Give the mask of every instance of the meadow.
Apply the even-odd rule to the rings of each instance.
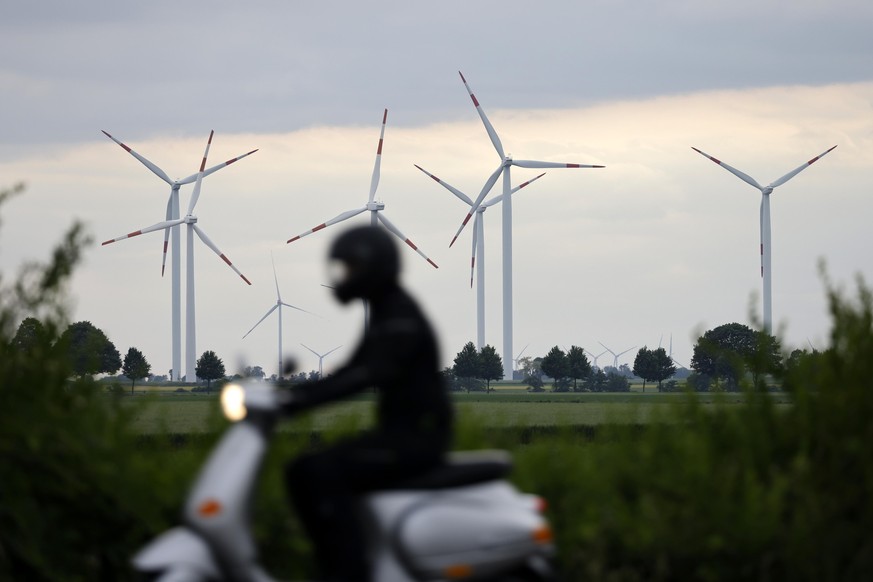
[[[558,427],[563,426],[592,427],[605,424],[645,424],[657,419],[667,420],[671,411],[685,397],[680,393],[635,392],[623,393],[558,393],[552,392],[532,393],[513,385],[503,388],[499,384],[495,392],[487,393],[454,393],[453,398],[459,423],[471,422],[488,427]],[[218,398],[216,393],[209,395],[185,392],[159,392],[153,390],[125,400],[125,405],[133,409],[135,430],[145,434],[171,433],[180,434],[213,432],[221,426],[218,416]],[[291,419],[280,424],[279,431],[324,431],[338,425],[370,426],[373,419],[374,395],[365,394],[321,408],[308,414],[302,419]],[[712,394],[699,395],[698,400],[703,406],[740,405],[746,400],[742,393],[720,395]],[[787,394],[777,392],[771,396],[779,406],[788,406],[791,402]]]

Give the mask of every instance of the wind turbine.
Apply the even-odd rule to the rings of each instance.
[[[517,369],[518,367],[518,363],[524,353],[529,345],[528,343],[518,354],[514,359],[513,357],[514,368]],[[480,350],[481,352],[481,347]]]
[[[163,277],[165,268],[168,244],[168,237],[172,234],[171,291],[172,327],[172,380],[179,380],[181,376],[181,301],[180,246],[179,225],[165,230],[163,250],[162,268],[161,272]],[[171,187],[166,209],[166,221],[179,219],[179,191],[181,186],[195,182],[200,172],[178,180],[172,180],[162,169],[104,130],[104,134],[135,158]],[[257,151],[256,149],[205,170],[202,174],[205,177]]]
[[[305,345],[301,343],[302,346],[311,352],[319,358],[319,378],[323,378],[323,359],[328,355],[339,349],[339,348],[343,346],[339,346],[323,354],[320,354],[314,350]]]
[[[512,303],[512,233],[511,176],[510,171],[511,165],[526,168],[601,168],[606,166],[524,160],[518,160],[505,153],[501,141],[461,72],[459,71],[462,80],[495,149],[501,160],[500,165],[490,176],[466,216],[450,244],[452,246],[469,220],[476,212],[502,173],[503,179],[502,220],[503,240],[503,347],[504,377],[512,378],[511,362],[513,352],[512,339],[513,332]]]
[[[598,358],[602,356],[608,352],[608,350],[604,351],[599,354],[596,355],[586,349],[583,348],[585,352],[587,352],[592,358],[594,367],[599,369],[599,367],[597,363],[598,359]]]
[[[278,310],[278,372],[277,377],[282,378],[284,373],[283,362],[283,355],[282,340],[283,336],[282,327],[283,324],[282,311],[283,306],[314,315],[312,313],[287,303],[282,300],[279,288],[275,265],[271,255],[271,260],[273,263],[273,267],[277,298],[276,302],[263,316],[241,339],[244,339],[262,322],[274,311]]]
[[[484,265],[485,261],[484,246],[484,220],[483,215],[487,208],[501,202],[505,195],[501,194],[480,205],[476,212],[473,229],[470,285],[473,286],[473,272],[476,271],[477,289],[477,349],[481,350],[485,343],[484,337],[485,333],[485,280]],[[472,208],[474,201],[464,193],[419,166],[414,166],[454,194],[458,198]],[[544,175],[542,172],[536,177],[517,186],[510,191],[511,195]],[[477,254],[479,258],[478,267],[476,260]]]
[[[597,342],[602,346],[611,354],[613,355],[614,359],[613,367],[618,371],[618,358],[622,355],[632,350],[635,346],[627,349],[617,354],[601,342]]]
[[[344,221],[366,211],[371,211],[371,225],[376,226],[378,220],[391,232],[416,252],[435,268],[439,267],[391,222],[387,218],[384,214],[385,204],[380,201],[375,201],[375,195],[379,181],[383,141],[387,118],[387,109],[384,109],[382,124],[371,181],[368,202],[362,207],[346,211],[323,223],[288,240],[287,244],[334,224]]]
[[[214,131],[211,131],[201,163],[199,171],[196,176],[194,189],[189,204],[186,215],[181,218],[163,221],[142,229],[106,241],[101,244],[106,245],[139,235],[161,230],[167,231],[176,226],[183,224],[187,224],[186,294],[186,381],[194,382],[196,378],[196,331],[194,261],[194,233],[235,272],[250,286],[251,283],[232,263],[197,225],[198,219],[193,212],[200,195],[202,180],[205,174],[205,167]]]
[[[760,185],[755,179],[712,156],[692,146],[695,151],[719,165],[745,182],[760,190],[762,195],[760,210],[760,236],[761,276],[763,280],[763,321],[765,330],[769,332],[772,328],[772,300],[771,277],[771,241],[770,218],[770,195],[775,188],[785,183],[807,167],[812,164],[837,147],[836,145],[815,157],[766,186]]]

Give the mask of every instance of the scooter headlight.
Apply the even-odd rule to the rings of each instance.
[[[220,396],[220,401],[223,413],[227,419],[233,422],[239,421],[245,418],[247,414],[247,410],[245,404],[245,391],[240,385],[233,383],[228,383],[223,389]]]

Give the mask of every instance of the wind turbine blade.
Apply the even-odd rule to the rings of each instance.
[[[200,228],[195,224],[191,224],[195,232],[202,241],[211,249],[235,272],[249,285],[251,285],[251,283],[232,263],[218,248]]]
[[[506,158],[502,144],[496,132],[484,112],[468,84],[462,73],[459,71],[461,78],[482,121],[495,149],[502,160]]]
[[[763,188],[755,179],[725,163],[718,159],[713,157],[698,149],[692,146],[693,150],[706,157],[749,184],[762,191]]]
[[[511,164],[519,167],[540,169],[545,168],[605,168],[605,165],[589,165],[569,163],[548,162],[528,160],[512,160]]]
[[[384,140],[384,135],[387,119],[387,107],[384,111],[380,134],[374,166],[370,187],[369,196],[369,201],[371,204],[374,200],[376,191],[379,181],[383,142]]]
[[[490,192],[504,168],[504,164],[501,164],[492,174],[488,179],[477,197],[449,245],[451,247],[457,239],[469,220],[478,209],[486,195]]]
[[[170,228],[164,230],[163,250],[161,275],[164,276],[166,262],[167,256],[168,245],[168,241],[170,233]],[[172,194],[168,199],[165,217],[167,221],[171,220],[172,208]]]
[[[472,242],[471,265],[471,270],[470,283],[471,289],[473,286],[474,272],[476,257],[476,252],[479,232],[480,220],[478,216],[474,221],[473,228]]]
[[[629,348],[626,350],[616,355],[616,357],[618,357],[634,349],[636,346]]]
[[[836,145],[817,156],[775,181],[769,185],[772,189],[785,183],[799,173],[837,147]]]
[[[285,302],[280,302],[282,305],[302,312],[318,317],[322,317],[315,314],[306,310],[293,305],[289,304]]]
[[[301,343],[300,345],[302,346],[312,353],[316,356],[320,358],[323,356],[314,350],[310,348],[304,344]]]
[[[210,132],[207,144],[196,179],[194,190],[192,194],[187,213],[189,215],[193,214],[193,210],[199,198],[204,170],[214,132],[214,130]]]
[[[338,346],[325,353],[323,357],[325,357],[330,354],[339,349],[343,346],[341,345],[339,346]]]
[[[277,299],[281,304],[281,296],[279,288],[276,270],[275,265],[275,263],[272,251],[271,252],[271,261],[274,273],[274,278],[277,294]]]
[[[510,190],[510,195],[511,195],[535,181],[545,175],[545,173],[542,173],[537,176],[515,187]],[[481,207],[486,208],[490,207],[498,203],[503,200],[504,195],[502,193],[499,195],[494,197],[481,205]]]
[[[473,205],[473,200],[465,194],[422,168],[416,164],[413,165],[418,169],[451,192],[457,197],[464,202],[471,206]]]
[[[436,269],[439,266],[426,255],[408,238],[392,223],[385,217],[382,211],[376,213],[377,218],[382,222],[385,227],[414,250]]]
[[[278,305],[273,305],[266,313],[241,339],[244,339],[262,322],[274,311],[278,308]]]
[[[367,210],[367,206],[365,206],[360,208],[344,212],[329,220],[307,231],[288,240],[287,243],[293,242],[301,238],[325,228],[332,225],[357,215]]]
[[[184,219],[176,219],[178,220],[167,221],[163,221],[142,229],[106,241],[102,243],[102,246],[151,232],[163,229],[167,229],[173,226],[183,223]]]
[[[219,170],[254,153],[258,151],[257,149],[251,151],[206,169],[203,173],[203,177],[206,177]],[[178,181],[179,184],[188,184],[194,182],[199,174],[199,172]]]
[[[617,357],[617,355],[610,349],[601,342],[597,342],[606,349],[606,351],[613,355],[615,357]]]
[[[104,130],[101,130],[104,134],[138,160],[160,178],[170,185],[173,186],[173,181],[163,170],[147,159],[133,150],[128,146],[115,138],[110,134]]]

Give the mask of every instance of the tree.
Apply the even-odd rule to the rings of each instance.
[[[36,349],[46,349],[50,343],[50,339],[47,331],[41,322],[37,319],[33,317],[26,317],[20,324],[15,335],[11,341],[11,347],[16,350],[26,352],[31,352]]]
[[[70,325],[61,335],[56,345],[68,357],[71,369],[79,377],[101,373],[115,374],[121,366],[121,357],[114,345],[107,337],[104,332],[87,321],[80,321]]]
[[[643,346],[635,356],[633,368],[633,374],[643,379],[643,393],[645,390],[646,382],[654,379],[653,351],[648,349],[647,346]]]
[[[578,346],[572,345],[567,353],[568,376],[573,379],[573,390],[578,392],[578,387],[577,380],[583,380],[589,376],[591,372],[591,365],[587,357],[584,352],[584,349]]]
[[[542,358],[537,358],[525,357],[518,360],[518,363],[522,371],[523,382],[529,386],[529,390],[535,392],[539,392],[543,391],[542,371],[540,367]]]
[[[672,361],[663,348],[658,348],[654,350],[650,350],[645,346],[638,351],[634,362],[633,373],[644,380],[643,391],[645,391],[645,385],[646,381],[657,381],[659,393],[661,390],[661,382],[675,374],[676,368]]]
[[[607,376],[602,369],[595,369],[592,374],[587,377],[583,383],[584,388],[592,392],[602,392],[606,390]]]
[[[134,393],[134,387],[136,379],[142,379],[148,377],[151,367],[142,352],[133,347],[130,347],[123,361],[121,369],[123,374],[132,381],[131,388],[131,393]]]
[[[718,386],[718,379],[726,379],[729,391],[738,389],[740,381],[747,371],[752,373],[754,383],[757,387],[762,375],[778,371],[781,366],[781,354],[778,340],[767,333],[753,330],[747,326],[737,323],[729,323],[717,327],[704,333],[698,340],[694,347],[691,366],[698,373],[714,378]]]
[[[566,385],[566,378],[570,376],[569,365],[566,355],[558,346],[554,346],[543,359],[541,363],[541,370],[548,376],[553,377],[553,389],[560,392]]]
[[[622,374],[614,373],[606,374],[606,383],[603,391],[612,392],[630,392],[630,384],[628,378]]]
[[[243,371],[243,376],[249,378],[255,378],[259,380],[263,380],[266,375],[261,366],[246,366]]]
[[[466,388],[469,393],[478,382],[478,379],[482,377],[481,370],[481,358],[472,341],[468,342],[456,356],[454,360],[453,371],[456,376]]]
[[[486,381],[486,393],[490,391],[490,382],[493,380],[499,380],[503,378],[503,363],[501,358],[494,347],[486,344],[479,353],[479,358],[480,370],[479,377]]]
[[[211,381],[225,377],[225,368],[221,359],[216,355],[214,351],[209,350],[204,352],[200,358],[196,361],[195,373],[198,378],[207,380],[207,392],[209,392],[211,387]]]

